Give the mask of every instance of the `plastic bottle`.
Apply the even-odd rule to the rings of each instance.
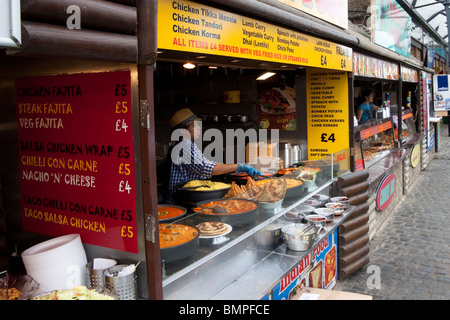
[[[406,105],[407,109],[411,108],[411,91],[408,91],[407,101]]]

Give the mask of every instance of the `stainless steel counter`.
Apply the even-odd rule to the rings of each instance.
[[[171,267],[179,270],[172,270],[170,275],[163,280],[164,299],[204,300],[208,299],[247,300],[261,299],[268,291],[288,273],[312,250],[300,252],[289,250],[282,240],[272,246],[264,246],[258,245],[254,236],[255,229],[243,233],[236,239],[225,243],[207,253],[200,251],[197,258],[193,257],[191,263],[186,268],[180,265]],[[336,218],[321,231],[312,248],[337,228],[355,208],[351,207],[346,210],[342,216]],[[279,219],[282,213],[274,215],[270,218],[264,217],[265,221],[259,224],[258,229]],[[299,199],[299,201],[285,208],[284,212],[304,201],[306,199]]]

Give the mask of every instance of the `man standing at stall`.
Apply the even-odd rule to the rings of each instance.
[[[259,171],[252,167],[242,164],[227,164],[217,163],[206,158],[193,141],[199,137],[200,131],[196,122],[200,120],[192,112],[189,108],[184,108],[177,111],[171,118],[169,122],[172,132],[178,129],[181,135],[180,140],[171,142],[168,153],[167,162],[169,179],[168,188],[168,203],[173,203],[176,186],[184,182],[200,179],[208,179],[215,175],[218,175],[235,172],[240,173],[246,173],[251,176],[262,175]]]

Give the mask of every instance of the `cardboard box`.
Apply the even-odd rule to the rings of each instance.
[[[341,291],[330,290],[305,287],[300,290],[296,295],[291,298],[291,300],[372,300],[372,296]]]

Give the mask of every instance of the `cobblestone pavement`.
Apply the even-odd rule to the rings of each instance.
[[[376,300],[450,300],[450,163],[450,141],[447,125],[441,125],[441,141],[440,150],[417,179],[414,184],[396,207],[381,229],[370,243],[370,261],[368,265],[346,279],[337,282],[336,290],[340,290],[370,295]]]

